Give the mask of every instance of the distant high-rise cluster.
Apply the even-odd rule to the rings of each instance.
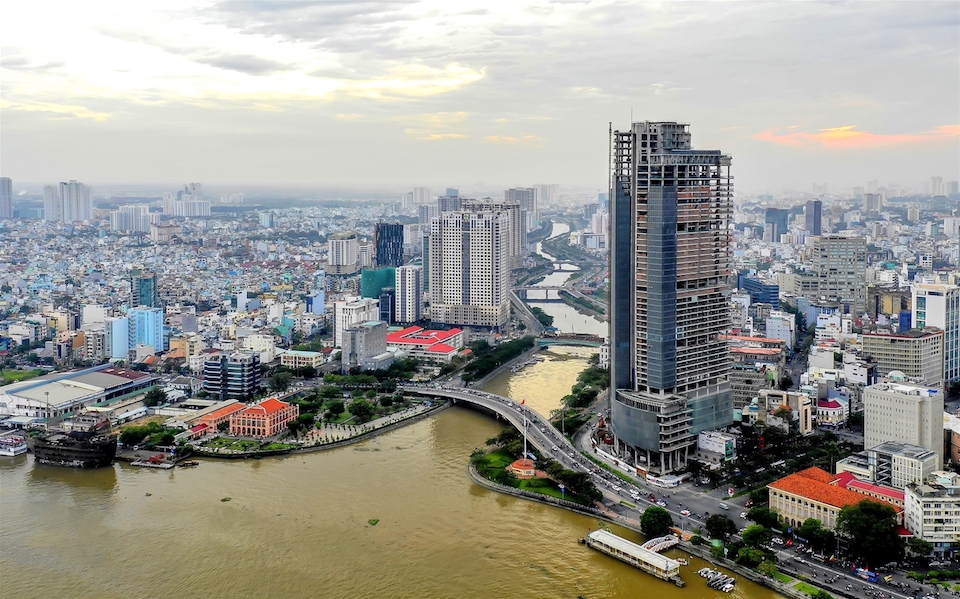
[[[210,216],[211,213],[210,202],[204,198],[201,183],[191,183],[184,186],[183,190],[179,191],[174,194],[169,192],[164,194],[163,201],[163,211],[165,215],[181,217],[189,217]]]
[[[139,205],[125,205],[110,213],[110,220],[111,230],[120,232],[143,233],[149,233],[151,229],[151,223],[155,222],[155,218],[152,218],[147,206]]]
[[[62,182],[57,185],[49,185],[44,187],[44,219],[48,221],[67,223],[93,220],[93,205],[91,188],[74,180],[67,182]]]

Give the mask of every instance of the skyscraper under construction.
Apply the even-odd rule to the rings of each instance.
[[[730,359],[723,333],[730,326],[724,282],[729,270],[728,224],[732,214],[731,158],[717,150],[693,150],[688,125],[672,122],[634,122],[628,131],[611,131],[611,301],[610,322],[611,424],[618,452],[636,466],[663,473],[682,467],[700,432],[725,426],[733,422],[732,394],[728,378]]]

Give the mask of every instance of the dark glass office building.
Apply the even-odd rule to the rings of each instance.
[[[729,224],[732,214],[731,158],[715,150],[696,150],[691,147],[689,125],[671,122],[635,122],[628,131],[611,131],[611,252],[610,361],[612,397],[611,422],[617,453],[636,467],[663,473],[681,468],[696,445],[696,434],[733,423],[732,393],[729,382],[730,356],[723,334],[730,326],[724,282],[729,268]]]
[[[775,310],[779,310],[780,306],[779,294],[780,290],[778,285],[765,283],[759,279],[738,274],[738,287],[750,295],[751,303],[759,303],[770,304]]]
[[[392,266],[394,267],[403,265],[403,225],[400,223],[376,223],[374,231],[375,255],[377,267]]]
[[[810,235],[822,235],[822,202],[819,200],[811,200],[806,203],[805,208],[805,228]]]

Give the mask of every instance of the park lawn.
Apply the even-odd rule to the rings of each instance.
[[[817,593],[820,589],[817,588],[803,582],[797,582],[793,587],[811,596]]]
[[[39,369],[29,370],[3,369],[0,372],[2,375],[2,382],[5,384],[22,381],[39,376],[43,371]]]
[[[793,578],[784,574],[780,572],[776,572],[774,575],[774,578],[783,583],[788,584],[793,582]]]
[[[582,499],[570,492],[561,492],[552,479],[528,479],[526,480],[516,480],[514,487],[523,490],[547,495],[559,499],[563,499],[577,503],[584,503]],[[500,472],[514,461],[513,457],[503,449],[499,449],[486,455],[483,461],[477,465],[478,472],[487,479],[493,480],[496,473]],[[544,484],[547,486],[535,486]]]
[[[289,449],[297,446],[287,443],[272,442],[261,449],[266,450],[276,450]]]
[[[250,451],[259,447],[259,442],[250,440],[239,440],[234,438],[222,437],[204,443],[202,446],[214,448],[223,448],[238,451]]]

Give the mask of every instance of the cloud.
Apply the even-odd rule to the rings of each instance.
[[[90,119],[96,121],[106,121],[111,115],[107,113],[92,111],[85,107],[81,106],[51,103],[47,102],[12,102],[0,100],[0,109],[30,112],[38,112],[49,113],[60,116],[50,117],[53,119],[60,119],[72,117],[79,119]]]
[[[256,76],[268,75],[280,71],[287,71],[293,69],[291,65],[250,55],[213,54],[205,56],[193,57],[192,60],[199,63]]]
[[[506,135],[491,135],[483,138],[484,143],[508,145],[519,145],[531,147],[545,147],[546,138],[533,135],[505,136]]]
[[[33,73],[53,70],[58,69],[66,65],[66,61],[60,60],[48,61],[44,63],[33,61],[23,55],[11,55],[0,58],[0,67],[7,69],[28,71]]]
[[[420,140],[435,141],[450,139],[462,139],[468,136],[461,132],[469,115],[465,112],[439,112],[437,113],[425,113],[393,117],[389,120],[405,124],[404,132],[408,135]]]
[[[761,131],[751,136],[752,138],[777,144],[812,149],[842,150],[855,149],[869,149],[896,146],[950,142],[955,143],[960,136],[960,125],[942,125],[927,131],[918,133],[890,134],[878,134],[857,130],[855,126],[845,126],[823,129],[815,133],[801,132],[779,133],[779,129]]]

